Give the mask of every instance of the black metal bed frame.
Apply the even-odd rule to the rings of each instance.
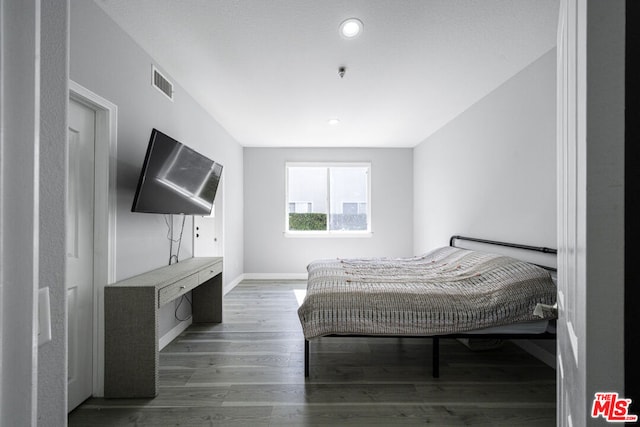
[[[439,364],[440,358],[439,349],[440,339],[459,338],[468,338],[499,339],[555,339],[557,335],[553,332],[544,332],[542,333],[532,333],[506,334],[494,333],[490,334],[468,333],[461,333],[438,335],[417,335],[413,336],[395,335],[328,335],[325,337],[365,337],[402,338],[432,338],[432,374],[433,378],[439,378]],[[463,240],[480,243],[526,250],[551,254],[557,254],[557,250],[552,248],[531,246],[469,237],[454,235],[450,237],[449,245],[455,247],[455,240]],[[305,339],[304,353],[304,373],[305,377],[309,377],[309,366],[310,344],[309,340]],[[550,270],[555,271],[555,268],[545,267]]]
[[[468,237],[457,235],[452,235],[449,241],[449,246],[455,247],[455,240],[464,240],[468,241],[494,245],[527,250],[538,252],[553,254],[557,254],[557,250],[552,248],[531,246],[490,240]]]

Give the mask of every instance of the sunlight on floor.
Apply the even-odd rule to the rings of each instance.
[[[306,289],[295,289],[293,291],[296,297],[298,304],[300,307],[306,295]]]

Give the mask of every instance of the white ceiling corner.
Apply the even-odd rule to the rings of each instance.
[[[95,0],[129,34],[242,145],[256,147],[413,147],[556,45],[558,0],[291,0]],[[338,34],[339,23],[350,17],[358,17],[364,24],[364,32],[355,40],[346,40]],[[335,116],[341,120],[339,125],[331,126],[326,122]],[[344,79],[337,76],[340,65],[347,67]]]

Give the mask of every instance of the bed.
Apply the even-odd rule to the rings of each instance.
[[[555,334],[551,324],[557,314],[549,307],[555,304],[557,291],[552,275],[552,269],[491,252],[456,247],[456,242],[462,240],[553,254],[556,250],[459,236],[452,236],[449,245],[419,256],[402,258],[333,259],[312,261],[308,267],[307,293],[298,311],[305,339],[305,377],[309,376],[309,341],[319,337],[336,336],[429,337],[433,339],[432,373],[434,377],[439,377],[439,339],[479,337],[488,338],[553,338]]]

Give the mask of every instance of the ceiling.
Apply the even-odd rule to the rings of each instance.
[[[252,147],[413,147],[556,45],[558,0],[157,0],[95,0],[99,5],[154,58],[165,71],[196,100],[242,145]],[[364,23],[364,30],[358,38],[346,41],[338,32],[340,22],[355,16]],[[337,75],[340,66],[346,67],[344,78]],[[339,125],[327,124],[330,118],[339,118]]]

